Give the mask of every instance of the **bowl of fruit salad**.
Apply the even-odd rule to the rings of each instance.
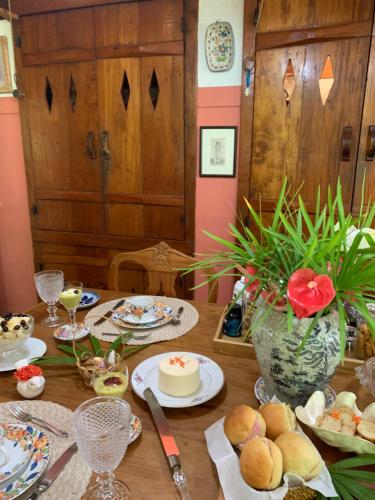
[[[7,313],[0,316],[0,356],[3,356],[12,351],[16,351],[32,334],[34,327],[34,318],[28,314],[22,313]]]

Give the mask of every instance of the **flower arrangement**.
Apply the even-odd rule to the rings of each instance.
[[[18,381],[26,381],[36,376],[40,376],[44,375],[42,370],[39,366],[33,365],[27,365],[17,369],[13,374],[14,378]]]
[[[375,302],[375,230],[371,229],[375,213],[375,203],[362,206],[358,216],[345,213],[340,180],[338,180],[335,197],[329,187],[326,203],[321,204],[320,189],[316,194],[315,215],[309,214],[302,198],[298,192],[291,196],[286,178],[282,186],[271,223],[267,225],[263,222],[262,217],[246,199],[251,221],[250,228],[241,223],[241,231],[231,224],[229,233],[235,241],[226,240],[204,231],[206,235],[222,245],[225,249],[208,255],[191,267],[190,272],[215,267],[216,273],[198,286],[226,275],[236,276],[240,273],[246,277],[247,289],[252,295],[253,303],[262,302],[267,308],[285,311],[288,330],[292,331],[294,318],[313,318],[299,347],[300,352],[320,318],[335,309],[339,317],[341,355],[344,355],[346,340],[346,304],[350,304],[358,310],[368,323],[373,335],[375,335],[375,321],[368,311],[366,303]],[[235,299],[242,295],[243,289]]]

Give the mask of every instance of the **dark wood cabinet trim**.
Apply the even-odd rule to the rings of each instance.
[[[122,45],[116,46],[98,47],[96,50],[96,57],[100,59],[122,57],[140,57],[164,55],[184,55],[184,44],[183,40],[176,40],[174,41],[153,43],[138,45]]]
[[[282,47],[301,45],[343,39],[367,36],[371,36],[372,20],[368,20],[341,25],[310,28],[296,30],[275,32],[258,33],[256,40],[256,51]]]
[[[154,245],[161,241],[158,239],[114,236],[85,233],[76,233],[57,231],[35,229],[32,233],[34,243],[49,243],[67,245],[74,245],[99,248],[138,250],[141,248],[146,248]],[[164,239],[168,244],[178,250],[187,253],[193,253],[193,248],[191,242],[187,241]]]
[[[250,168],[252,141],[253,107],[254,103],[254,74],[251,74],[251,81],[250,92],[248,96],[245,95],[246,85],[246,71],[242,71],[242,79],[239,140],[240,142],[238,168],[238,181],[237,204],[239,214],[245,219],[247,212],[243,198],[249,198],[250,173]],[[245,0],[244,9],[244,24],[243,55],[244,59],[253,54],[255,50],[254,43],[254,38],[255,26],[253,21],[254,11],[257,6],[257,0]]]
[[[53,51],[49,51],[37,53],[24,53],[23,58],[23,63],[25,67],[39,65],[45,65],[57,63],[78,62],[89,61],[95,59],[95,51],[92,49],[85,49],[68,49]]]

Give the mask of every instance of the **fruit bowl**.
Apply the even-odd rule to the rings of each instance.
[[[0,316],[0,359],[14,351],[17,351],[33,333],[34,325],[34,318],[30,315],[21,313],[15,314],[9,313],[3,316]]]
[[[315,425],[318,417],[323,415],[326,405],[326,401],[323,392],[319,391],[315,391],[310,398],[304,407],[299,406],[295,409],[295,413],[298,419],[306,425],[324,442],[329,445],[337,448],[344,452],[354,452],[358,454],[375,454],[375,444],[357,435],[349,435],[320,427]],[[375,403],[371,403],[362,413],[356,405],[356,394],[344,391],[338,394],[334,406],[347,406],[351,408],[356,416],[364,418],[375,423]]]

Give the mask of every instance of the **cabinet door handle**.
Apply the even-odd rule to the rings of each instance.
[[[352,128],[351,126],[347,126],[343,128],[342,141],[342,161],[350,161],[351,146],[352,136]]]
[[[368,131],[368,136],[366,152],[366,161],[373,161],[375,157],[375,125],[370,125]]]
[[[94,133],[93,131],[89,131],[86,137],[86,152],[89,158],[92,159],[96,159],[96,153],[94,145],[94,137],[95,139]]]
[[[111,169],[112,158],[112,154],[109,148],[108,144],[109,136],[109,132],[107,131],[102,131],[100,135],[101,151],[101,158],[104,171],[105,174],[108,174],[110,167]]]

